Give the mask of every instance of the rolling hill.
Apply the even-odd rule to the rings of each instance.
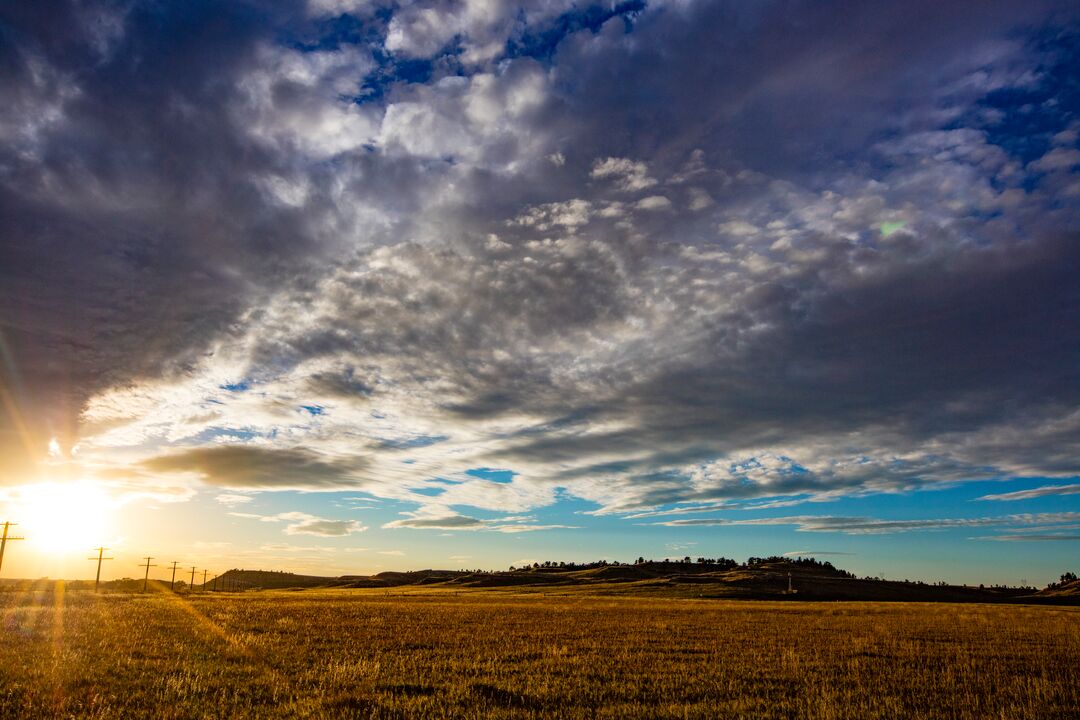
[[[1080,604],[1080,581],[1044,589],[955,585],[863,578],[818,561],[769,558],[738,564],[728,561],[690,563],[666,561],[629,564],[552,564],[502,571],[423,570],[403,572],[388,571],[368,576],[321,577],[278,572],[231,569],[202,590],[298,589],[324,587],[382,589],[435,588],[463,590],[476,589],[511,589],[523,592],[587,592],[597,594],[640,594],[712,598],[951,602]]]

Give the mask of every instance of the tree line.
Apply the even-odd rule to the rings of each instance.
[[[664,558],[657,560],[640,556],[632,563],[626,563],[615,560],[604,559],[591,562],[537,561],[519,567],[512,565],[508,568],[510,572],[541,570],[570,571],[623,566],[704,566],[710,569],[728,570],[753,568],[768,564],[784,563],[790,565],[826,570],[837,573],[845,577],[854,578],[854,574],[835,568],[831,562],[818,560],[812,557],[787,557],[781,556],[751,557],[744,563],[725,557],[697,557],[685,556],[681,559]]]

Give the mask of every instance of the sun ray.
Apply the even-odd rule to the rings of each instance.
[[[53,610],[51,632],[51,645],[53,662],[52,669],[52,697],[53,707],[58,710],[63,707],[64,695],[63,674],[62,670],[63,666],[64,620],[66,586],[64,580],[58,580],[53,583],[52,596]]]

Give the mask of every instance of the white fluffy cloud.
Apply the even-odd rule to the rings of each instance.
[[[341,537],[365,531],[367,528],[358,521],[352,520],[340,520],[328,519],[302,512],[292,511],[266,516],[256,514],[233,512],[233,516],[274,523],[281,522],[287,523],[283,532],[288,535],[308,535],[324,537]]]

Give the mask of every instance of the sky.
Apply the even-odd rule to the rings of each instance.
[[[332,575],[426,568],[502,568],[537,561],[812,554],[863,576],[1043,585],[1080,563],[1080,41],[1080,13],[1073,2],[980,0],[883,2],[702,0],[385,2],[378,0],[123,2],[42,0],[0,6],[0,520],[15,522],[0,577],[93,577],[92,547],[109,547],[102,577],[141,576],[137,559],[220,572],[233,566]]]

